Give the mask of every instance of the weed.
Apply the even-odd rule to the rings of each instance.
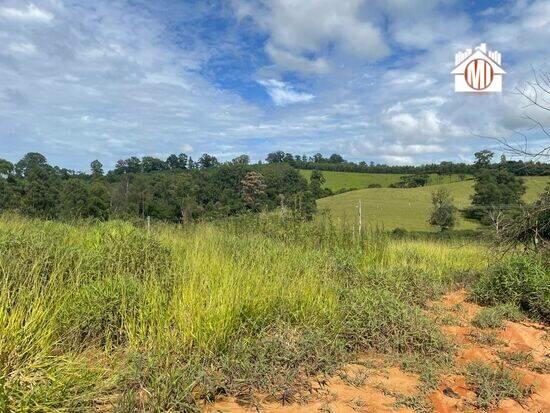
[[[501,366],[495,368],[480,362],[474,362],[467,365],[466,376],[467,382],[477,394],[477,405],[481,408],[488,408],[492,406],[496,406],[501,399],[510,398],[520,401],[525,397],[532,393],[532,387],[522,385],[516,376],[512,371]]]
[[[488,346],[503,345],[507,344],[503,340],[499,339],[497,335],[494,331],[486,331],[488,332],[480,331],[473,331],[467,336],[474,342],[478,344]]]
[[[513,366],[525,366],[533,361],[533,357],[529,351],[521,351],[513,352],[499,351],[498,356],[503,360],[504,360]]]
[[[508,303],[517,306],[528,315],[546,322],[550,321],[550,273],[540,256],[524,254],[514,256],[496,265],[488,272],[483,274],[472,290],[472,297],[476,302],[486,305],[495,305]]]
[[[472,321],[473,325],[480,328],[502,328],[504,320],[516,321],[520,321],[524,318],[520,310],[513,304],[507,303],[508,304],[503,304],[493,307],[484,308],[476,315]]]

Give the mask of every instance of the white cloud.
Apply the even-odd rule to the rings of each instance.
[[[251,17],[261,29],[269,33],[269,40],[265,49],[277,65],[286,70],[322,73],[328,72],[328,65],[325,59],[319,56],[311,57],[311,53],[322,55],[329,44],[336,43],[344,53],[360,58],[377,59],[388,55],[389,49],[379,29],[369,21],[361,18],[362,10],[365,6],[365,0],[276,0],[261,2],[242,0],[234,0],[233,4],[239,18]]]
[[[37,0],[33,3],[13,6],[0,6],[0,23],[9,30],[0,30],[0,92],[1,156],[15,160],[26,151],[42,151],[65,166],[78,167],[97,157],[107,164],[130,155],[178,152],[248,153],[257,159],[269,151],[280,149],[295,152],[339,152],[351,158],[396,163],[428,162],[445,159],[468,160],[474,151],[491,144],[473,135],[505,136],[516,129],[524,131],[531,126],[521,115],[523,101],[511,93],[517,84],[532,77],[531,67],[548,68],[548,46],[550,42],[550,3],[540,0],[502,4],[497,13],[465,16],[462,3],[451,0],[315,0],[234,0],[234,8],[221,10],[199,1],[210,17],[224,18],[234,10],[242,21],[214,40],[200,37],[213,28],[202,20],[197,31],[193,6],[187,3],[153,3],[98,1],[91,8],[88,3]],[[502,53],[506,72],[503,95],[475,96],[454,94],[451,72],[455,50],[473,46],[483,40]],[[258,84],[263,86],[277,108],[256,97]],[[179,13],[168,13],[166,7],[180,8]],[[548,116],[540,118],[547,125]]]
[[[292,87],[284,82],[274,79],[270,79],[266,80],[259,80],[258,83],[265,87],[273,102],[278,106],[285,106],[291,104],[308,102],[312,100],[315,96],[311,94],[303,92],[299,92],[292,89]]]
[[[54,19],[54,15],[48,11],[40,9],[31,3],[24,9],[5,7],[0,8],[0,17],[7,19],[20,21],[37,22],[49,23]]]
[[[8,46],[8,50],[13,53],[16,54],[31,55],[36,53],[36,48],[32,43],[24,42],[22,43],[12,43]]]
[[[268,43],[266,47],[266,51],[273,61],[280,67],[292,71],[297,71],[307,73],[313,73],[322,74],[330,72],[330,67],[325,58],[308,59],[294,54],[274,46],[272,44]]]
[[[189,153],[193,152],[194,148],[189,144],[183,144],[180,146],[180,150],[185,153]]]

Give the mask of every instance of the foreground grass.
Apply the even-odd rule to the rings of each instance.
[[[233,394],[243,400],[252,400],[256,391],[275,394],[305,385],[309,376],[332,372],[354,352],[372,348],[388,353],[399,353],[428,359],[449,351],[449,345],[420,308],[425,302],[485,268],[484,247],[475,244],[463,245],[450,241],[392,240],[381,234],[371,234],[358,242],[348,230],[326,223],[290,223],[263,216],[238,219],[216,224],[198,224],[185,228],[158,225],[151,234],[123,222],[62,224],[5,216],[0,219],[0,411],[196,411],[202,401],[212,400],[219,394]]]
[[[425,186],[427,187],[405,189],[397,188],[372,188],[349,192],[325,198],[318,200],[318,205],[321,210],[326,209],[336,219],[346,222],[357,222],[357,201],[362,200],[363,210],[363,220],[366,225],[382,227],[389,231],[398,227],[411,231],[434,231],[438,230],[428,225],[427,220],[432,209],[431,194],[439,185]],[[454,199],[455,205],[461,209],[470,205],[473,188],[473,180],[441,184],[448,188]],[[549,177],[525,177],[527,191],[524,197],[526,202],[533,202],[549,182]],[[479,228],[479,222],[470,221],[460,217],[456,229],[463,230]]]

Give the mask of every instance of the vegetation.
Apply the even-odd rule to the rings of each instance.
[[[477,395],[477,406],[484,409],[491,407],[496,407],[499,401],[506,398],[510,398],[521,401],[525,397],[532,393],[532,388],[529,386],[522,385],[514,373],[502,366],[495,368],[480,362],[473,362],[467,368],[467,381],[474,389]]]
[[[453,200],[447,188],[439,188],[432,193],[432,198],[433,210],[428,223],[433,226],[438,226],[443,231],[453,228],[456,224],[457,218],[457,208],[452,204]]]
[[[372,173],[350,172],[341,172],[327,171],[321,170],[325,180],[324,188],[331,190],[334,193],[340,193],[358,189],[373,188],[386,188],[398,183],[403,175],[390,173]],[[428,185],[433,185],[456,182],[460,182],[466,180],[471,179],[471,175],[450,174],[446,175],[430,174],[428,180]],[[300,170],[301,175],[308,179],[314,170]]]
[[[341,155],[335,154],[325,158],[321,153],[317,153],[312,156],[300,155],[295,155],[281,151],[273,152],[267,155],[266,163],[286,163],[299,169],[320,170],[326,171],[386,174],[405,174],[409,175],[428,174],[437,174],[443,176],[454,174],[463,176],[475,174],[481,167],[493,169],[503,168],[516,176],[550,176],[550,168],[548,163],[536,161],[517,161],[502,159],[500,163],[490,163],[494,155],[491,151],[486,150],[477,153],[476,163],[472,164],[444,161],[438,164],[410,165],[393,166],[362,161],[356,163],[344,160]]]
[[[323,222],[298,222],[262,214],[217,222],[181,226],[156,224],[150,233],[125,222],[65,224],[5,215],[0,221],[0,398],[6,411],[84,411],[102,406],[125,411],[197,411],[199,400],[211,400],[216,394],[230,393],[251,401],[255,388],[278,398],[290,385],[303,385],[306,376],[329,373],[352,352],[372,348],[382,351],[434,357],[449,350],[448,344],[419,306],[465,279],[469,273],[485,269],[484,247],[474,244],[457,248],[455,242],[392,240],[383,234],[369,234],[359,241],[350,230]]]
[[[531,254],[517,254],[505,259],[491,270],[482,274],[472,291],[472,297],[476,302],[486,305],[510,304],[519,308],[532,317],[546,322],[550,321],[550,273],[548,264],[542,256]]]
[[[358,190],[321,199],[317,201],[319,210],[328,210],[334,219],[352,223],[357,221],[357,206],[360,198],[363,205],[363,224],[373,227],[379,227],[388,230],[392,230],[399,227],[411,231],[434,231],[427,222],[432,208],[431,195],[434,190],[441,187],[447,188],[454,200],[455,206],[462,211],[470,205],[470,198],[473,193],[473,181],[464,181],[441,185],[407,189],[399,188],[377,188]],[[548,182],[548,177],[526,177],[525,181],[527,190],[523,198],[526,202],[534,202],[543,191]],[[462,230],[476,229],[480,226],[478,222],[458,217],[455,229]]]
[[[501,328],[504,320],[519,321],[523,318],[521,311],[515,305],[508,303],[505,304],[501,304],[494,307],[488,307],[481,310],[474,318],[472,322],[474,326],[481,328]]]
[[[130,158],[119,162],[114,170],[103,177],[101,164],[97,161],[92,162],[90,175],[63,170],[49,165],[45,157],[37,153],[30,153],[14,165],[4,162],[0,176],[0,210],[11,210],[33,217],[53,219],[93,218],[104,220],[111,218],[135,219],[149,216],[154,219],[176,222],[189,221],[199,218],[217,218],[235,215],[249,211],[272,210],[283,205],[297,217],[310,218],[315,211],[315,201],[310,191],[309,184],[295,169],[285,164],[251,166],[241,157],[221,166],[214,157],[204,154],[196,165],[187,155],[171,155],[165,163],[152,157]]]
[[[467,216],[471,218],[484,220],[488,223],[490,218],[493,218],[502,211],[517,209],[522,203],[522,197],[526,190],[523,180],[502,168],[495,170],[484,168],[479,171],[475,178],[474,193],[472,196],[472,205],[468,210]]]

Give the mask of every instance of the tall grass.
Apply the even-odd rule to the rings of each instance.
[[[0,219],[0,411],[87,411],[96,410],[131,411],[197,411],[199,400],[210,400],[220,393],[231,393],[250,398],[254,388],[269,393],[304,383],[309,374],[329,373],[353,351],[375,348],[381,351],[432,355],[448,350],[448,345],[420,309],[425,302],[485,267],[484,249],[478,245],[460,245],[450,241],[391,240],[386,234],[374,232],[359,238],[348,228],[337,227],[328,222],[296,223],[262,215],[214,223],[202,223],[184,228],[165,225],[156,226],[150,234],[125,222],[63,224],[5,216]]]

